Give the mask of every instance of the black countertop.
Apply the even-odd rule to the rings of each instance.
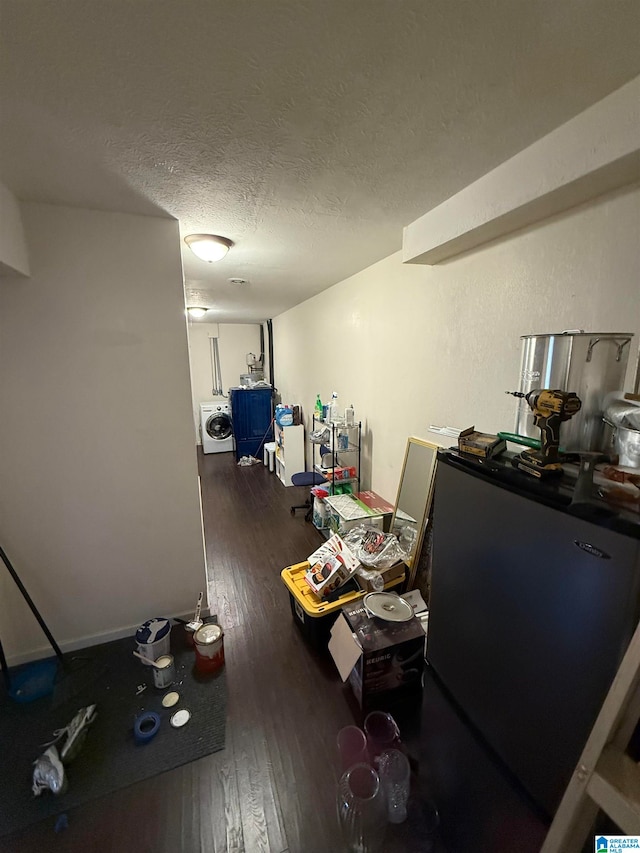
[[[572,504],[578,469],[577,465],[565,465],[565,472],[562,477],[541,481],[514,467],[511,461],[517,454],[508,451],[493,459],[480,459],[460,452],[455,448],[443,449],[438,452],[438,460],[459,469],[467,470],[474,475],[499,485],[503,488],[574,516],[633,538],[640,539],[640,514],[620,505],[609,502],[598,495],[598,484],[593,486],[591,501],[587,504]],[[611,487],[618,485],[612,482]]]

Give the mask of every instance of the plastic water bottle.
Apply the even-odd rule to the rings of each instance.
[[[336,423],[338,416],[338,394],[334,391],[331,398],[328,409],[328,421],[332,423]]]
[[[352,404],[345,409],[345,425],[348,427],[353,427],[355,424],[355,414],[353,404]]]

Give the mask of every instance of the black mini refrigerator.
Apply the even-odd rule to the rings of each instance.
[[[236,456],[238,460],[243,456],[252,456],[262,458],[262,450],[264,443],[273,441],[273,407],[272,403],[273,389],[270,387],[252,388],[239,387],[230,389],[230,396],[232,419],[236,450]]]
[[[489,463],[470,461],[453,451],[439,452],[434,502],[432,578],[427,659],[457,706],[544,812],[554,814],[640,616],[640,527],[635,516],[623,512],[598,522],[571,514],[571,487],[537,482],[500,459]]]

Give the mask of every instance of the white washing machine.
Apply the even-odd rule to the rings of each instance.
[[[201,413],[201,429],[203,453],[221,453],[235,450],[235,439],[233,433],[230,405],[225,401],[213,401],[215,402],[202,403],[200,407]]]

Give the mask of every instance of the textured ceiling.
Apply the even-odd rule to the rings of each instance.
[[[186,285],[191,299],[216,308],[215,320],[246,322],[271,317],[400,248],[402,227],[518,151],[640,73],[640,4],[635,0],[349,0],[67,0],[0,0],[0,177],[20,198],[145,214],[167,213],[179,219],[182,234],[204,231],[228,236],[236,244],[223,261],[209,266],[184,250]],[[230,285],[229,277],[248,278],[248,285]]]

